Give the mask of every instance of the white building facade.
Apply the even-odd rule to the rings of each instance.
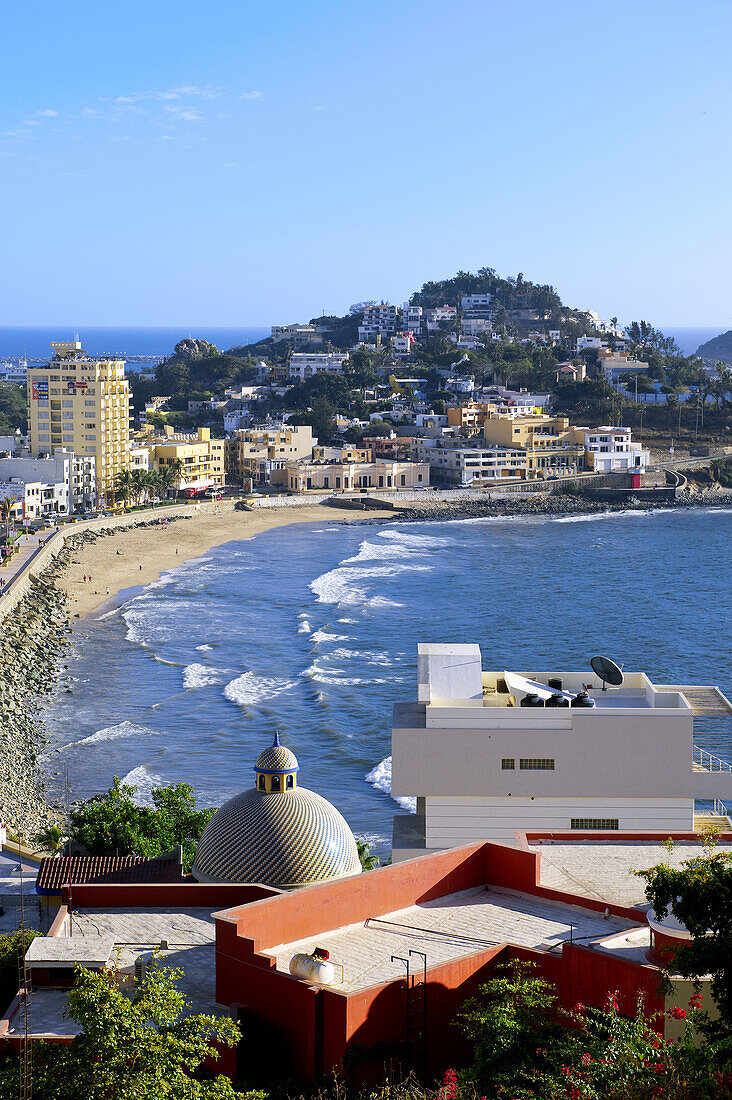
[[[668,834],[694,830],[695,799],[732,799],[732,767],[693,746],[694,715],[721,711],[732,715],[732,706],[717,687],[654,685],[643,672],[625,673],[622,685],[604,690],[595,672],[523,672],[518,675],[541,684],[544,692],[585,693],[585,703],[530,702],[530,692],[510,688],[504,671],[483,672],[479,645],[419,644],[417,702],[395,704],[392,737],[392,796],[417,796],[417,817],[395,817],[393,860],[491,838],[515,844],[517,832],[550,831],[566,834],[631,830],[658,833],[660,843]]]

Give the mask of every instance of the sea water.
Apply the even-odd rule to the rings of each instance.
[[[45,759],[52,790],[59,791],[61,764],[67,764],[74,797],[87,797],[108,787],[115,773],[136,787],[143,803],[155,785],[185,781],[192,785],[201,804],[217,805],[253,782],[253,761],[277,731],[300,759],[300,783],[326,796],[344,813],[356,833],[388,853],[393,813],[413,810],[412,801],[390,799],[390,734],[393,702],[415,699],[417,642],[479,642],[485,668],[588,670],[591,656],[601,652],[660,683],[718,684],[728,693],[732,687],[729,624],[732,614],[732,508],[701,508],[556,517],[483,518],[448,522],[295,524],[216,548],[142,589],[117,610],[76,625],[66,677],[45,715],[52,742]],[[705,746],[723,756],[732,753],[732,725],[708,736]]]

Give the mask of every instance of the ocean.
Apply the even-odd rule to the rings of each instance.
[[[301,782],[336,803],[358,835],[388,854],[393,813],[411,811],[411,801],[390,799],[390,733],[393,702],[416,697],[416,648],[419,641],[479,642],[485,668],[588,669],[591,655],[605,652],[630,670],[641,669],[657,682],[718,684],[728,694],[732,688],[732,656],[726,643],[732,610],[729,562],[732,555],[732,508],[702,508],[557,517],[506,517],[418,523],[294,524],[216,548],[128,596],[122,607],[76,625],[65,680],[44,711],[51,742],[45,758],[51,790],[60,796],[61,765],[66,763],[74,797],[87,797],[108,787],[115,773],[136,787],[143,802],[155,785],[186,781],[194,787],[200,804],[216,805],[253,782],[253,760],[277,730],[299,758]],[[732,753],[732,724],[708,732],[703,746],[723,756]]]
[[[270,327],[196,327],[192,329],[185,327],[138,328],[132,327],[75,327],[59,326],[30,327],[0,326],[0,360],[27,356],[34,359],[47,358],[50,353],[49,345],[51,341],[73,340],[77,334],[85,351],[93,355],[116,355],[124,358],[140,356],[161,358],[172,353],[176,343],[184,337],[192,336],[214,343],[221,351],[255,342],[270,334]]]
[[[62,326],[28,327],[0,326],[0,359],[21,357],[44,358],[49,354],[50,341],[72,340],[77,331],[85,350],[94,355],[118,355],[122,357],[170,355],[177,341],[188,336],[206,339],[223,351],[235,346],[250,344],[270,334],[270,327],[176,327],[154,328],[116,327],[84,327]],[[662,327],[665,334],[674,338],[685,354],[692,354],[700,344],[725,331],[723,327]]]

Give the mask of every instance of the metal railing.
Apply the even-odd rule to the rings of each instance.
[[[730,812],[727,806],[721,799],[715,798],[712,811],[713,815],[717,816],[730,818]]]
[[[712,754],[696,745],[693,745],[693,763],[708,771],[732,771],[732,763],[724,760]]]

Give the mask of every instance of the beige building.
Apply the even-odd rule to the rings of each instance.
[[[30,452],[35,456],[63,448],[74,451],[79,456],[95,457],[96,488],[100,498],[112,503],[116,478],[129,464],[129,426],[130,408],[129,385],[125,377],[123,359],[91,358],[82,349],[79,341],[51,343],[54,357],[47,366],[28,368],[28,411]]]
[[[533,415],[514,417],[501,414],[487,416],[483,428],[485,443],[524,450],[526,457],[527,478],[532,479],[555,475],[578,474],[584,467],[585,448],[583,442],[578,442],[567,418],[559,416]]]
[[[394,861],[489,838],[515,843],[515,832],[558,830],[572,833],[635,830],[659,834],[659,843],[672,832],[691,832],[695,826],[695,800],[732,799],[732,766],[694,745],[694,716],[732,714],[732,706],[717,687],[653,684],[643,672],[625,672],[622,684],[602,690],[602,683],[588,665],[587,671],[510,673],[482,670],[481,651],[476,644],[419,644],[417,701],[395,704],[392,737],[392,795],[417,797],[417,814],[394,818]],[[557,703],[557,689],[570,694],[584,692],[584,700]],[[526,679],[542,686],[543,699],[525,688]],[[721,810],[717,820],[728,828],[726,811]]]
[[[279,425],[271,428],[255,429],[238,429],[226,440],[225,455],[226,473],[231,481],[241,484],[248,480],[259,483],[284,482],[284,474],[278,479],[275,475],[283,471],[287,462],[311,457],[314,442],[311,426],[295,426]]]
[[[401,490],[425,488],[429,485],[429,465],[425,463],[378,460],[373,462],[356,463],[308,462],[288,462],[285,467],[287,479],[286,485],[291,491],[300,492],[349,491],[372,488],[387,490]]]
[[[211,439],[209,428],[199,428],[197,433],[175,433],[167,426],[165,437],[140,443],[139,447],[146,447],[149,453],[149,470],[160,470],[181,463],[180,476],[174,484],[175,489],[201,489],[225,485],[224,439]],[[141,461],[137,468],[144,468]]]

